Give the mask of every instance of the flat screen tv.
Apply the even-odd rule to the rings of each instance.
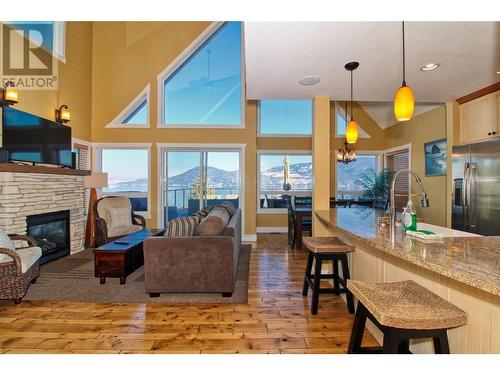
[[[2,113],[2,148],[8,151],[9,155],[9,160],[13,161],[33,163],[48,164],[70,167],[72,166],[71,128],[67,126],[9,107],[4,106]]]

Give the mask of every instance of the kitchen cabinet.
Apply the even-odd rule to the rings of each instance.
[[[460,143],[463,144],[479,141],[499,136],[498,113],[500,109],[500,91],[499,91],[480,97],[469,102],[465,103],[460,106]]]

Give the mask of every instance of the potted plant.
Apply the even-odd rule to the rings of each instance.
[[[355,182],[359,186],[361,187],[365,197],[368,197],[374,201],[374,206],[377,208],[385,208],[390,192],[392,181],[396,172],[385,168],[381,172],[377,173],[372,169],[362,172],[359,177]],[[378,207],[377,201],[383,202],[383,207]]]

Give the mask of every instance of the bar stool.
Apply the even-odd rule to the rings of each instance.
[[[465,325],[467,321],[467,314],[459,308],[411,280],[388,283],[371,283],[349,280],[347,284],[348,288],[358,300],[358,304],[348,350],[348,353],[409,353],[409,340],[417,338],[433,338],[435,354],[450,354],[447,332],[448,329]],[[360,348],[367,317],[384,333],[383,348]]]
[[[304,237],[303,242],[309,251],[307,264],[305,273],[302,296],[307,296],[309,286],[313,293],[312,299],[311,312],[314,316],[318,313],[319,294],[326,293],[332,293],[338,295],[341,293],[346,293],[347,305],[349,313],[354,313],[354,308],[353,297],[347,287],[347,281],[350,277],[347,259],[347,253],[354,251],[354,247],[346,244],[336,237]],[[322,261],[332,261],[333,265],[333,274],[321,274]],[[334,284],[334,288],[320,288],[320,281],[323,279],[333,279]],[[341,263],[343,278],[339,278],[339,261]],[[312,275],[313,259],[315,263],[314,275]],[[341,284],[343,288],[339,288]]]

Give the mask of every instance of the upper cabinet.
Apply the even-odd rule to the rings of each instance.
[[[460,143],[463,144],[487,139],[499,136],[498,114],[500,109],[500,91],[496,91],[496,92],[483,96],[463,104],[460,107]]]

